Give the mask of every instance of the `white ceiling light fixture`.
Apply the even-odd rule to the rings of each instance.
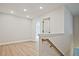
[[[13,14],[15,12],[11,10],[10,13]]]
[[[30,18],[30,16],[28,15],[25,17]]]
[[[24,9],[24,12],[28,10],[26,9]]]
[[[44,8],[40,6],[40,10],[42,10]]]
[[[32,16],[31,18],[28,14],[26,17],[26,18],[31,19],[32,19]]]

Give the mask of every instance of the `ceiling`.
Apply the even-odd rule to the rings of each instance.
[[[29,16],[32,18],[33,17],[39,16],[49,12],[56,8],[60,6],[61,4],[45,3],[46,4],[42,3],[7,3],[9,4],[5,3],[0,3],[0,12],[6,13],[10,13],[11,15],[10,11],[14,11],[14,13],[12,14],[24,17]],[[42,11],[41,9],[40,11],[40,7],[43,7]],[[24,13],[24,9],[27,9],[26,13],[25,11]]]
[[[74,16],[79,16],[79,3],[71,3],[69,4],[64,4],[69,10],[72,14]]]
[[[37,17],[35,16],[40,16],[46,13],[50,12],[54,9],[63,5],[65,5],[70,11],[73,15],[79,15],[79,4],[75,3],[77,4],[62,4],[48,3],[0,3],[0,12],[5,13],[9,13],[10,15],[12,10],[14,12],[13,15],[15,15],[23,17],[30,16],[30,18]],[[40,11],[40,7],[43,7],[42,11],[41,9]],[[24,9],[26,9],[28,10],[24,12]]]

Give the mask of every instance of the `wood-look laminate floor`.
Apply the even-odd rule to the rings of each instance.
[[[35,45],[35,42],[22,42],[24,43],[19,43],[6,45],[0,46],[0,56],[38,56],[39,54],[39,52]]]

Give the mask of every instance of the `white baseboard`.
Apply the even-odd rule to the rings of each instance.
[[[13,44],[17,43],[28,42],[37,42],[33,40],[29,41],[31,40],[26,41],[28,40],[17,40],[19,41],[15,41],[5,42],[0,43],[0,46],[5,45]]]

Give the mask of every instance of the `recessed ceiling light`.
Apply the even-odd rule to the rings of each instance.
[[[14,12],[15,11],[11,11],[9,12],[13,14]]]
[[[40,6],[40,10],[42,10],[44,8]]]
[[[31,17],[27,15],[26,17],[28,18]]]
[[[27,11],[27,9],[24,9],[24,11]]]

